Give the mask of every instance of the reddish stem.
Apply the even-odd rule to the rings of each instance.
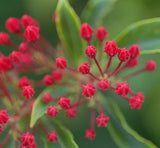
[[[99,109],[101,114],[104,114],[104,109],[102,104],[97,98],[96,102],[97,101]]]
[[[95,56],[94,58],[93,58],[97,66],[102,77],[104,77],[104,75],[98,61],[97,60]]]
[[[88,74],[95,79],[99,81],[101,80],[96,76],[89,72]]]
[[[110,56],[108,60],[108,62],[105,70],[104,73],[107,73],[112,61],[112,56]]]
[[[122,81],[123,79],[124,81],[129,79],[139,74],[141,74],[141,73],[146,71],[146,69],[143,69],[139,70],[127,75],[128,76],[122,77]]]
[[[73,107],[76,107],[86,103],[90,101],[87,99],[82,99],[84,100],[80,100],[75,103],[71,105],[71,109]]]
[[[12,42],[10,42],[9,46],[14,49],[17,50],[19,50],[17,45]]]
[[[99,55],[98,60],[101,60],[102,56],[102,43],[104,42],[100,41],[99,42]]]
[[[70,71],[75,73],[79,73],[79,71],[73,68],[67,66],[66,69]]]
[[[11,134],[8,134],[2,142],[1,141],[0,148],[3,148],[6,143],[8,142],[11,137]]]
[[[120,61],[116,68],[113,70],[114,71],[110,73],[112,74],[109,74],[109,77],[115,74],[122,64],[124,62]]]

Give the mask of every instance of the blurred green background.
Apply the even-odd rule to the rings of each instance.
[[[151,82],[155,84],[152,89],[148,90],[148,86],[151,81],[151,79],[148,83],[149,78],[155,77],[154,75],[146,74],[141,76],[136,79],[139,83],[134,84],[134,81],[131,82],[136,90],[148,92],[147,94],[146,101],[140,111],[130,110],[127,103],[118,101],[128,122],[131,127],[144,137],[152,141],[160,147],[160,100],[159,83],[160,78]],[[28,14],[36,18],[40,22],[41,26],[41,32],[55,47],[58,39],[55,26],[52,22],[52,15],[54,11],[56,6],[57,0],[0,0],[0,31],[5,30],[4,23],[8,17],[12,16],[20,18],[24,14]],[[104,20],[104,25],[109,32],[109,38],[112,39],[117,35],[126,27],[134,22],[144,19],[156,17],[160,17],[160,0],[118,0],[113,8]],[[89,147],[96,148],[99,146],[102,148],[110,147],[108,148],[116,148],[116,146],[109,135],[107,129],[97,129],[97,138],[93,141],[89,141],[84,138],[84,130],[90,126],[86,123],[89,123],[89,111],[84,108],[82,112],[77,119],[67,120],[67,118],[63,118],[63,121],[66,125],[73,132],[76,142],[79,144],[80,148],[84,148]],[[71,5],[72,5],[76,12],[80,15],[83,9],[87,2],[87,0],[70,0]],[[0,49],[3,51],[8,49],[8,48],[0,46]],[[160,56],[156,58],[159,60]],[[155,75],[158,76],[158,74]]]

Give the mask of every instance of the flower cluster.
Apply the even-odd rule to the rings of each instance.
[[[141,92],[134,92],[127,83],[127,80],[143,72],[149,72],[156,69],[156,62],[150,59],[143,68],[123,77],[119,77],[121,73],[128,69],[138,66],[138,58],[140,54],[139,45],[135,44],[131,45],[128,49],[118,47],[115,41],[106,41],[103,49],[103,44],[108,34],[107,30],[103,27],[96,28],[96,38],[99,42],[99,46],[98,48],[91,44],[92,36],[93,38],[94,29],[87,23],[82,24],[80,30],[80,35],[86,42],[86,48],[84,52],[86,59],[83,63],[80,63],[77,69],[70,67],[67,60],[62,56],[57,57],[55,48],[41,35],[38,21],[28,15],[24,15],[19,19],[12,17],[7,20],[5,24],[8,32],[13,34],[21,40],[19,46],[12,41],[9,34],[5,32],[0,32],[0,43],[1,45],[10,47],[13,51],[7,56],[0,53],[0,91],[3,93],[2,98],[7,99],[10,104],[9,110],[11,111],[11,115],[7,115],[7,110],[0,110],[0,134],[4,130],[7,125],[12,127],[11,133],[4,139],[0,145],[0,148],[4,146],[10,138],[10,134],[18,135],[14,138],[21,143],[20,148],[28,147],[31,148],[36,148],[35,136],[34,129],[29,129],[27,133],[20,129],[17,124],[23,117],[27,116],[31,117],[31,112],[35,102],[34,96],[38,95],[35,88],[42,87],[44,88],[52,85],[64,87],[65,84],[67,87],[71,86],[76,88],[75,92],[71,92],[59,97],[54,98],[51,93],[45,92],[42,95],[42,101],[46,106],[46,115],[50,118],[56,118],[61,110],[65,112],[67,117],[70,118],[76,117],[80,106],[87,103],[94,102],[90,107],[91,114],[90,123],[90,127],[85,132],[85,137],[91,140],[95,138],[96,134],[95,129],[95,122],[98,127],[106,127],[109,121],[109,117],[105,113],[103,105],[97,95],[99,90],[104,91],[109,89],[129,102],[130,109],[140,109],[144,101],[144,94]],[[42,132],[46,133],[46,138],[51,142],[57,142],[59,135],[54,131],[49,132],[41,122],[36,125]],[[35,75],[42,73],[44,77],[40,80],[33,80],[23,74],[32,73]],[[117,58],[119,62],[116,67],[112,69],[111,66],[113,64],[115,58]],[[77,96],[73,101],[70,96],[72,95]],[[103,51],[105,56],[106,64],[102,56]],[[97,106],[99,110],[98,116],[95,109]],[[9,87],[13,87],[14,93],[10,91]],[[97,72],[93,68],[97,67]],[[69,81],[73,78],[72,82]]]

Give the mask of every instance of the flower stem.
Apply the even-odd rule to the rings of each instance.
[[[101,80],[96,76],[89,72],[88,74],[95,79],[99,81]]]
[[[95,108],[91,108],[91,113],[90,124],[90,128],[93,129],[94,129],[95,119]]]
[[[114,71],[110,73],[109,76],[109,77],[115,74],[122,64],[124,62],[120,61],[116,68],[113,70]]]
[[[105,70],[104,73],[107,73],[112,61],[112,57],[110,56],[108,60],[108,62]]]
[[[97,60],[95,56],[94,58],[93,58],[97,66],[102,77],[104,77],[104,75],[98,61]]]
[[[11,137],[11,134],[8,134],[2,142],[1,141],[0,148],[3,148],[6,143],[8,142]]]

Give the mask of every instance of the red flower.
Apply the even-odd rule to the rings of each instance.
[[[62,97],[61,97],[59,101],[58,100],[58,105],[60,105],[61,109],[68,109],[70,106],[70,99]]]
[[[26,52],[29,48],[28,44],[26,43],[21,43],[19,46],[19,51],[24,52]]]
[[[67,60],[62,57],[58,57],[56,60],[56,67],[59,68],[63,69],[66,68],[67,64]]]
[[[35,145],[35,140],[34,136],[29,133],[28,131],[27,133],[22,135],[21,138],[22,146],[25,146],[31,148],[36,148],[32,146]]]
[[[23,27],[25,28],[30,25],[39,26],[37,21],[30,16],[28,15],[23,15],[21,18],[21,22]]]
[[[124,62],[128,60],[129,58],[129,53],[127,49],[126,48],[122,48],[118,50],[118,57],[120,61]]]
[[[54,131],[49,133],[48,134],[48,141],[55,143],[58,139],[58,136],[56,132]]]
[[[139,49],[139,45],[135,44],[131,45],[129,49],[130,57],[133,58],[137,57],[140,53]]]
[[[87,24],[89,23],[83,23],[81,26],[80,30],[80,34],[83,39],[87,41],[90,41],[92,37],[93,31],[93,30],[90,25]]]
[[[109,88],[109,84],[107,80],[103,79],[99,81],[101,82],[98,83],[99,88],[102,88],[100,89],[105,90]]]
[[[59,112],[57,108],[54,106],[49,106],[47,109],[47,115],[51,117],[55,117]]]
[[[0,71],[4,71],[5,72],[10,70],[14,67],[13,66],[11,62],[10,58],[2,56],[0,58]]]
[[[13,51],[9,56],[12,62],[20,62],[21,60],[21,53],[19,52]]]
[[[116,94],[117,92],[117,94],[122,96],[123,97],[127,95],[131,90],[129,87],[127,82],[123,83],[117,83],[117,87],[115,91]]]
[[[47,103],[49,103],[52,99],[52,98],[51,94],[47,93],[43,94],[43,98],[42,96],[44,102]]]
[[[96,56],[96,48],[92,45],[91,45],[87,47],[85,51],[85,53],[88,57],[93,58]]]
[[[6,110],[1,110],[0,113],[0,124],[4,124],[8,122],[7,121],[9,120],[9,117]]]
[[[108,56],[112,56],[111,57],[116,55],[118,48],[115,41],[107,41],[106,44],[104,51],[104,52],[108,54]]]
[[[6,21],[6,25],[5,23],[7,29],[8,29],[9,32],[14,33],[19,33],[21,29],[20,24],[20,22],[17,18],[11,17]]]
[[[133,109],[140,109],[142,105],[143,101],[140,97],[136,96],[135,97],[131,97],[129,103],[129,104],[132,110]]]
[[[87,129],[85,132],[85,137],[90,140],[94,139],[96,135],[95,131],[92,129]]]
[[[86,84],[88,85],[83,85],[83,90],[82,95],[86,96],[87,97],[91,97],[95,94],[96,90],[95,86],[94,88],[92,84]]]
[[[146,63],[145,67],[147,71],[152,71],[156,69],[156,62],[152,60],[150,60]]]
[[[11,41],[10,42],[10,37],[7,33],[3,32],[0,32],[0,44],[3,45],[9,45]]]
[[[81,72],[83,74],[88,74],[90,71],[90,65],[89,67],[88,63],[83,63],[81,64],[80,64],[79,68],[79,72]]]
[[[96,37],[98,40],[103,41],[106,37],[108,33],[106,29],[103,27],[99,27],[96,32]]]
[[[108,124],[109,117],[103,114],[99,115],[96,119],[98,126],[99,127],[107,127],[107,122]]]
[[[19,87],[22,88],[26,86],[30,85],[30,83],[27,77],[25,76],[24,76],[20,78],[18,84]]]
[[[23,86],[22,96],[27,97],[25,98],[29,99],[33,96],[35,92],[31,86],[29,85],[24,87]]]
[[[31,25],[32,26],[29,26],[25,29],[24,34],[24,35],[28,42],[34,42],[38,40],[40,35],[39,34],[39,27]]]
[[[131,67],[129,68],[137,66],[139,64],[138,57],[134,58],[131,58],[127,63],[127,67]]]
[[[44,84],[48,86],[48,85],[52,85],[54,82],[53,76],[49,75],[45,75],[43,79]]]
[[[140,92],[135,95],[138,97],[142,100],[144,100],[144,96],[145,97],[143,93],[141,92]]]
[[[75,107],[73,108],[69,108],[66,112],[66,113],[69,118],[74,117],[76,117],[77,113],[77,109]]]
[[[61,80],[63,76],[62,72],[58,70],[56,70],[52,72],[53,78],[56,80]]]

